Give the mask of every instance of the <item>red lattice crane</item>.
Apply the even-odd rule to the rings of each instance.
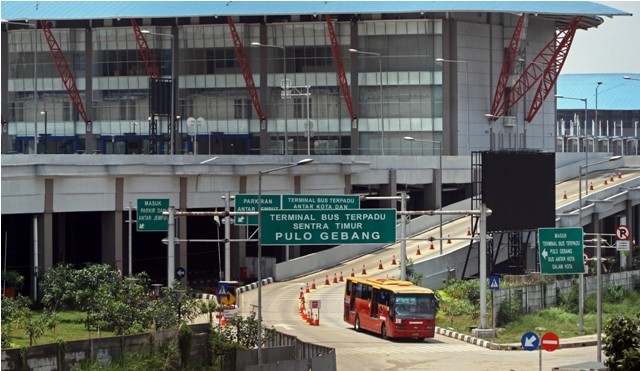
[[[578,16],[557,33],[553,39],[547,44],[529,64],[518,79],[514,84],[509,94],[495,110],[492,106],[491,120],[494,121],[503,116],[513,108],[517,102],[521,100],[532,87],[541,80],[543,80],[538,88],[533,102],[526,119],[528,123],[531,122],[556,82],[569,50],[577,28],[582,17]],[[494,96],[494,102],[498,98]],[[510,63],[505,59],[505,63]]]
[[[524,12],[520,17],[515,28],[508,48],[505,55],[500,76],[497,84],[495,93],[492,104],[491,113],[498,112],[498,108],[504,103],[505,95],[504,93],[510,76],[513,70],[513,66],[516,60],[518,48],[524,26],[526,16]],[[498,117],[492,116],[491,121],[496,121]]]
[[[91,121],[85,109],[72,72],[66,59],[55,37],[48,26],[45,21],[41,20],[40,23],[46,40],[49,47],[52,58],[60,76],[72,101],[77,109],[79,114],[84,121],[86,125],[90,125]]]
[[[330,17],[327,15],[325,16],[331,44],[333,58],[340,85],[352,122],[356,120],[357,118],[354,112],[349,88],[346,77],[343,61],[340,52],[340,46],[336,37],[332,22]]]
[[[261,122],[267,121],[263,114],[259,99],[259,98],[250,67],[249,61],[240,38],[231,17],[229,15],[227,18],[233,41],[236,58],[240,65],[245,82],[248,91],[254,108]]]
[[[136,40],[141,57],[143,60],[148,77],[156,79],[160,79],[161,77],[158,65],[154,55],[152,51],[149,47],[145,37],[138,25],[135,19],[131,18],[131,24],[135,34]]]

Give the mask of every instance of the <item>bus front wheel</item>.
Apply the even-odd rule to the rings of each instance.
[[[359,315],[355,317],[354,325],[354,329],[359,332],[361,331]]]
[[[383,323],[381,327],[381,335],[383,339],[387,340],[388,338],[387,330],[386,329],[386,325]]]

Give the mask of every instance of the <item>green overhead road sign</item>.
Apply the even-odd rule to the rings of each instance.
[[[583,261],[584,248],[583,233],[583,228],[539,228],[538,231],[540,270],[541,274],[564,274],[585,273]]]
[[[163,215],[163,212],[168,211],[169,205],[169,199],[137,199],[137,218],[136,227],[137,231],[168,231],[168,217]]]
[[[235,197],[235,211],[239,212],[247,211],[258,212],[258,195],[248,194],[237,194]],[[265,195],[261,195],[262,208],[263,210],[276,209],[281,209],[281,195]],[[234,225],[258,225],[258,215],[239,215],[234,218]]]
[[[360,209],[360,197],[357,195],[311,195],[297,194],[295,195],[282,195],[282,209],[324,209],[328,210],[341,209]]]
[[[396,209],[352,209],[350,210],[263,210],[260,227],[262,229],[261,236],[261,245],[326,245],[396,243]]]
[[[320,209],[332,210],[335,209],[358,209],[360,206],[360,197],[357,195],[311,195],[295,194],[293,195],[262,195],[263,210],[292,209],[299,210]],[[250,194],[239,194],[235,196],[235,212],[250,211],[258,212],[258,195]],[[235,225],[258,225],[258,215],[245,216],[235,216]]]

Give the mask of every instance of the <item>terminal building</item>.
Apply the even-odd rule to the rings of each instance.
[[[2,3],[2,52],[8,62],[2,64],[2,237],[5,266],[29,277],[62,261],[77,265],[102,261],[117,267],[125,274],[146,271],[158,282],[166,282],[167,249],[162,240],[166,233],[135,231],[135,206],[139,199],[166,199],[179,211],[231,210],[235,194],[355,194],[373,197],[392,197],[403,191],[409,195],[408,209],[430,210],[473,198],[474,154],[484,151],[581,152],[557,122],[556,84],[573,39],[604,22],[604,17],[629,16],[625,12],[594,2],[432,2],[290,1],[104,2],[52,2],[6,1]],[[247,280],[254,272],[248,258],[256,256],[255,227],[222,226],[211,218],[180,216],[176,220],[177,252],[174,265],[186,268],[188,281],[219,279],[225,269],[220,262],[231,255],[226,277]],[[265,256],[278,263],[321,250],[327,246],[288,246],[263,250]],[[314,163],[271,174],[267,171],[310,157]],[[363,200],[361,207],[398,207],[395,200]],[[613,145],[592,147],[604,157],[616,151]],[[637,142],[625,145],[624,156],[637,152]],[[225,250],[225,238],[238,240]],[[217,242],[192,242],[188,239],[213,239]],[[625,135],[630,135],[625,117]]]

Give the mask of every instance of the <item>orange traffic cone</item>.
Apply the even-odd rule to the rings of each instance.
[[[452,242],[450,238],[450,235],[448,235],[448,237],[447,244],[451,244]]]
[[[612,174],[610,177],[610,181],[613,182],[614,180],[614,178]]]
[[[306,311],[302,311],[301,317],[303,321],[307,321],[308,320],[307,313]]]
[[[310,293],[309,285],[310,284],[306,283],[306,288],[305,293]]]
[[[333,283],[338,283],[337,275],[338,274],[334,273]]]
[[[339,282],[344,282],[344,280],[343,275],[341,270],[341,274],[339,278]]]
[[[392,265],[397,265],[396,259],[394,254],[393,256],[393,258],[391,264]]]
[[[622,178],[621,173],[622,172],[618,172],[618,179],[621,179]]]
[[[606,178],[604,181],[604,185],[608,185],[608,182]]]
[[[307,317],[307,322],[310,324],[314,323],[313,322],[313,313],[311,312],[310,311]]]
[[[430,248],[428,249],[433,250],[435,249],[435,248],[432,242],[430,244]]]
[[[328,278],[328,274],[327,276],[326,274],[325,285],[330,285],[330,282]]]
[[[362,273],[360,274],[365,275],[367,274],[364,263],[363,266]]]
[[[467,236],[471,236],[471,232],[470,227],[468,227],[467,234]],[[566,191],[565,193],[565,198],[566,196]]]
[[[311,289],[314,290],[316,289],[315,279],[313,279],[312,284],[312,285]]]
[[[383,266],[381,260],[379,260],[379,264],[378,269],[381,270],[383,269]]]
[[[351,277],[355,277],[354,269],[352,267],[352,270]]]
[[[302,286],[301,289],[299,296],[299,299],[303,299],[304,298],[304,294]]]
[[[319,326],[319,317],[317,314],[316,317],[314,320],[313,325],[315,326]]]
[[[593,184],[591,181],[590,184],[589,190],[594,190],[593,185]]]
[[[563,198],[563,199],[567,199],[568,198],[566,192],[567,191],[564,191]]]
[[[417,247],[416,255],[421,255],[421,253],[419,245]]]

